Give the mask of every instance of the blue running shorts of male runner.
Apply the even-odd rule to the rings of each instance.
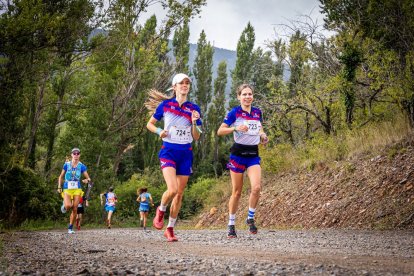
[[[108,212],[112,211],[113,212],[114,212],[116,208],[114,207],[116,206],[105,206],[105,210]]]
[[[168,143],[164,142],[158,156],[160,161],[161,170],[167,167],[172,167],[176,169],[176,175],[188,176],[192,174],[193,155],[191,146],[189,144],[185,145],[180,145]]]
[[[259,157],[242,157],[230,154],[230,159],[228,165],[227,163],[227,168],[236,173],[244,173],[248,167],[256,165],[260,165],[261,158]]]

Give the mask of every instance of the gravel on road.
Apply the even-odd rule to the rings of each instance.
[[[177,230],[176,234],[180,240],[172,243],[167,242],[163,236],[163,231],[135,229],[117,228],[113,229],[101,229],[81,230],[71,235],[64,231],[43,231],[2,233],[0,237],[3,245],[0,263],[0,275],[147,275],[414,275],[414,233],[410,231],[329,230],[260,230],[257,235],[251,235],[245,230],[238,230],[238,239],[227,239],[225,230]]]

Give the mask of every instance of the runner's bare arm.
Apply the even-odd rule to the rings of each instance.
[[[230,134],[234,132],[243,131],[247,131],[243,128],[247,128],[243,125],[235,127],[229,127],[226,123],[222,123],[218,130],[217,129],[217,134],[218,136],[222,136]]]
[[[156,124],[158,120],[153,117],[151,117],[147,124],[147,129],[152,132],[157,134],[158,135],[162,138],[163,138],[167,137],[168,133],[167,131],[157,127],[155,124]]]
[[[65,170],[62,170],[60,176],[59,174],[58,183],[58,189],[57,189],[59,193],[62,191],[62,182],[65,174]]]

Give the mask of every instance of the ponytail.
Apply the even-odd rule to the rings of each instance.
[[[175,96],[175,92],[172,93],[172,95],[167,95],[155,89],[150,89],[148,93],[148,97],[147,101],[144,104],[151,114],[154,113],[157,107],[161,102],[165,100],[174,98]]]

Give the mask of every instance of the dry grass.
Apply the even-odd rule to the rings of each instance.
[[[314,169],[319,164],[348,159],[353,156],[365,153],[375,155],[387,145],[394,144],[404,139],[413,135],[413,131],[406,120],[400,118],[392,122],[384,122],[366,126],[362,128],[337,134],[336,136],[329,136],[323,135],[314,137],[313,139],[295,147],[289,144],[281,144],[277,145],[273,148],[261,148],[261,156],[263,160],[263,167],[265,171],[274,172],[284,172],[302,168]]]
[[[347,137],[346,141],[348,150],[348,157],[362,153],[368,152],[374,154],[378,152],[387,145],[393,144],[402,140],[407,137],[413,135],[413,129],[411,129],[407,121],[400,119],[394,122],[385,122],[371,126],[355,131]]]

